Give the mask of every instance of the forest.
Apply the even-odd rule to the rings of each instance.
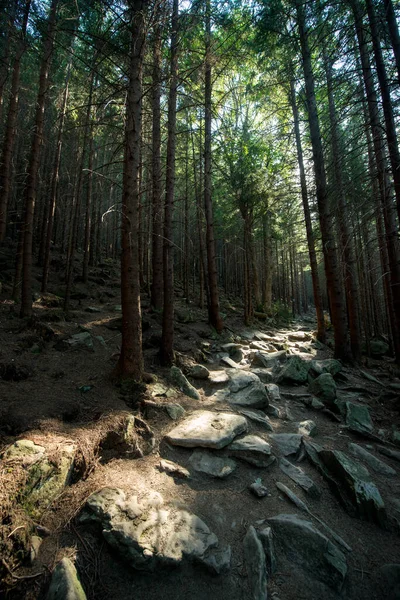
[[[0,596],[13,600],[174,599],[179,597],[264,600],[400,598],[400,502],[399,497],[400,419],[400,2],[396,0],[0,0]]]

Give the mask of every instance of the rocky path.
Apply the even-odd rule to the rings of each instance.
[[[384,405],[397,394],[397,384],[383,378],[384,371],[346,369],[304,329],[297,331],[241,331],[226,343],[202,339],[197,362],[182,354],[179,365],[148,387],[146,399],[134,416],[127,413],[101,445],[102,459],[95,470],[83,479],[76,476],[79,439],[54,438],[51,449],[46,440],[21,440],[8,447],[3,456],[4,469],[22,465],[28,475],[30,511],[50,530],[48,538],[39,530],[32,540],[32,565],[26,574],[39,573],[52,555],[51,584],[39,585],[24,597],[58,599],[108,598],[112,600],[175,600],[179,598],[236,600],[361,599],[400,599],[400,433]],[[76,507],[68,528],[57,530],[57,508],[70,502]],[[43,514],[43,499],[55,509]]]

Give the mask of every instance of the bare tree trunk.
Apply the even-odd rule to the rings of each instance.
[[[24,232],[21,311],[21,317],[30,317],[32,313],[32,252],[33,230],[34,212],[37,189],[37,185],[43,129],[45,100],[48,92],[48,76],[53,49],[56,24],[56,15],[58,0],[52,0],[49,16],[47,32],[43,47],[43,51],[39,79],[39,88],[36,106],[34,130],[27,175],[24,202],[24,218],[23,222]]]
[[[383,0],[384,6],[385,6],[386,18],[395,59],[398,76],[398,82],[400,85],[400,37],[397,22],[396,16],[392,0]]]
[[[7,120],[3,144],[2,155],[0,161],[0,242],[4,241],[7,223],[7,212],[11,189],[11,169],[16,130],[16,123],[18,111],[18,103],[20,76],[21,61],[25,48],[25,38],[31,0],[27,0],[25,6],[20,34],[20,39],[18,43],[14,60]],[[2,89],[1,91],[0,105],[1,107]]]
[[[268,314],[270,314],[272,310],[272,285],[273,271],[272,248],[272,243],[270,225],[270,219],[269,210],[267,209],[266,213],[263,217],[263,248],[264,270],[264,281],[262,297],[263,310]]]
[[[205,68],[205,135],[204,158],[204,199],[206,222],[206,240],[208,275],[210,299],[208,308],[210,324],[214,327],[217,333],[221,333],[223,327],[223,323],[220,315],[216,258],[213,215],[212,194],[212,179],[211,127],[212,115],[212,77],[211,54],[211,9],[210,0],[205,0],[205,37],[206,45]]]
[[[295,93],[294,82],[292,79],[290,85],[290,99],[294,123],[297,153],[300,176],[301,194],[306,227],[307,241],[311,270],[314,300],[317,319],[317,339],[324,344],[326,340],[326,334],[323,307],[323,302],[316,255],[314,236],[308,199],[308,195],[300,133],[299,116]]]
[[[93,225],[91,220],[92,208],[93,174],[93,156],[94,152],[93,127],[93,123],[89,127],[90,131],[89,136],[88,163],[88,171],[86,195],[85,218],[84,247],[82,278],[84,283],[88,283],[90,249],[91,229]]]
[[[130,0],[129,5],[131,13],[131,42],[129,76],[129,83],[126,108],[125,135],[125,149],[123,183],[122,214],[122,243],[121,274],[122,330],[122,338],[121,351],[117,368],[117,374],[123,378],[130,378],[136,381],[142,381],[144,367],[143,362],[140,291],[138,240],[139,233],[138,226],[138,217],[140,198],[140,187],[139,183],[142,125],[142,75],[145,38],[144,10],[147,4],[144,0]]]
[[[173,343],[174,339],[174,270],[173,219],[175,184],[176,125],[176,111],[178,80],[177,70],[178,66],[178,26],[179,16],[178,12],[179,0],[173,0],[171,25],[170,78],[170,86],[168,104],[168,129],[165,206],[164,225],[164,252],[163,256],[164,276],[164,293],[162,337],[160,352],[161,361],[163,365],[170,366],[174,361]]]

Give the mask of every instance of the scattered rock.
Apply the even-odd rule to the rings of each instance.
[[[247,431],[247,420],[242,416],[229,413],[215,413],[208,411],[197,411],[185,419],[166,436],[166,440],[174,445],[189,447],[206,447],[218,449],[228,445],[236,436]]]
[[[274,377],[274,373],[272,369],[264,368],[255,368],[251,370],[254,374],[258,376],[260,380],[264,383],[268,383],[272,382]]]
[[[147,423],[141,418],[128,413],[121,421],[119,425],[110,430],[102,442],[101,447],[102,451],[110,450],[127,458],[141,458],[146,455],[150,454],[153,450],[155,445],[155,437],[153,432]]]
[[[122,490],[115,488],[104,488],[89,497],[80,518],[81,522],[97,522],[101,527],[105,540],[126,561],[137,570],[150,571],[163,566],[180,566],[185,559],[197,559],[206,554],[208,550],[218,545],[218,539],[200,518],[186,510],[164,503],[162,495],[150,489],[140,502],[136,496],[128,497]]]
[[[287,557],[291,562],[299,566],[316,579],[328,585],[339,592],[343,585],[347,572],[347,565],[345,556],[330,540],[314,527],[311,522],[296,515],[283,514],[267,519],[272,528],[275,536],[279,541],[284,550]]]
[[[295,355],[290,357],[285,366],[284,366],[277,379],[277,383],[285,383],[283,382],[293,383],[297,384],[306,382],[308,378],[308,374],[311,367],[311,359],[306,359],[298,355]]]
[[[243,355],[242,348],[240,344],[233,343],[229,343],[224,345],[220,348],[225,352],[228,352],[230,358],[237,363],[239,363],[243,359]]]
[[[349,448],[353,455],[367,463],[369,467],[370,467],[376,472],[386,476],[392,476],[396,475],[396,471],[391,467],[379,459],[362,447],[354,443],[350,443]]]
[[[243,371],[233,371],[235,372],[229,373],[230,379],[229,387],[232,392],[228,398],[229,404],[245,406],[253,408],[263,408],[268,406],[268,396],[264,384],[262,384],[258,377],[252,373]]]
[[[309,388],[311,392],[319,397],[329,405],[333,404],[336,397],[336,384],[331,374],[329,373],[324,373],[318,376],[315,380],[311,382]]]
[[[300,422],[298,425],[298,433],[303,436],[315,437],[317,434],[317,427],[314,421],[310,420],[305,420],[307,421]]]
[[[94,351],[94,346],[92,337],[90,333],[86,331],[72,335],[69,339],[63,341],[62,344],[64,344],[64,348],[67,349],[77,350],[84,349],[91,351]]]
[[[351,461],[342,451],[323,450],[319,450],[318,457],[329,472],[322,471],[333,491],[348,511],[352,514],[356,514],[365,520],[374,522],[385,528],[387,521],[387,516],[384,503],[378,490],[371,478],[367,469],[358,463]]]
[[[277,447],[279,454],[285,456],[285,457],[292,454],[296,454],[299,450],[301,445],[302,439],[302,435],[298,434],[282,433],[284,434],[270,434],[269,438]]]
[[[380,453],[391,458],[400,462],[400,451],[393,450],[384,446],[382,446],[378,445],[377,448]]]
[[[312,497],[318,499],[321,495],[321,491],[318,486],[314,483],[312,479],[306,475],[304,471],[299,467],[292,465],[289,461],[282,457],[279,462],[279,466],[283,473],[289,477],[293,481],[297,484],[307,493]]]
[[[229,388],[231,392],[235,393],[245,388],[253,385],[260,382],[259,378],[253,372],[235,369],[229,371]]]
[[[212,477],[222,479],[228,477],[236,468],[236,463],[229,458],[216,456],[210,452],[198,450],[194,451],[189,460],[190,464],[194,470],[204,473]]]
[[[265,553],[267,570],[270,575],[274,574],[276,570],[276,559],[273,540],[273,535],[271,527],[265,527],[261,530],[258,530],[257,533],[258,537],[262,544]]]
[[[346,424],[349,429],[356,432],[367,436],[373,432],[374,427],[369,412],[368,407],[350,402],[345,402],[346,412]]]
[[[273,427],[269,419],[263,411],[257,410],[251,410],[242,408],[238,408],[238,411],[246,417],[254,421],[263,425],[268,431],[273,431]]]
[[[278,418],[280,417],[280,410],[275,406],[271,404],[269,404],[268,407],[265,408],[266,413],[271,417]]]
[[[189,375],[193,378],[195,379],[204,380],[208,379],[210,373],[208,369],[204,366],[199,364],[195,364],[197,365],[193,365],[189,371]]]
[[[174,462],[164,459],[162,459],[159,466],[160,470],[165,472],[170,475],[176,476],[176,477],[184,479],[186,478],[190,478],[190,474],[188,470]]]
[[[58,563],[53,572],[49,589],[46,600],[86,600],[86,595],[81,584],[75,567],[69,558],[65,557]]]
[[[183,393],[192,398],[196,400],[200,400],[200,395],[198,391],[194,388],[183,374],[181,370],[177,367],[173,366],[170,370],[170,376],[172,381]]]
[[[232,359],[228,356],[225,356],[221,357],[221,362],[225,364],[229,367],[233,369],[239,369],[241,368],[239,364],[237,363]]]
[[[279,386],[273,383],[270,383],[265,386],[269,400],[273,402],[279,402],[281,399]]]
[[[327,359],[323,360],[312,360],[311,374],[318,376],[328,372],[333,377],[342,371],[342,365],[339,360],[333,359]]]
[[[257,467],[268,467],[275,461],[275,457],[271,453],[271,446],[266,441],[259,437],[254,435],[248,435],[231,443],[226,449],[230,456],[233,456],[251,464]]]
[[[243,541],[244,545],[244,556],[251,594],[251,600],[267,600],[267,576],[266,561],[263,546],[253,526],[250,526]]]
[[[177,420],[184,416],[185,412],[186,412],[184,408],[179,404],[175,403],[165,404],[165,409],[169,417],[173,420]]]
[[[249,485],[249,489],[256,497],[261,498],[262,498],[268,495],[268,489],[262,483],[261,479],[257,479],[256,481]]]
[[[198,557],[198,562],[207,569],[210,573],[214,575],[219,575],[228,572],[230,568],[231,562],[232,551],[230,546],[228,546],[224,549],[212,548],[211,550],[207,551],[205,555]]]
[[[298,332],[293,332],[288,335],[288,340],[294,342],[300,342],[309,341],[312,339],[312,335],[310,333],[301,331],[296,331]]]
[[[229,377],[226,371],[222,370],[218,371],[210,371],[209,374],[209,381],[212,383],[216,384],[225,383],[229,381]]]

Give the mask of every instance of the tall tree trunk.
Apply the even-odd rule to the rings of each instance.
[[[151,297],[151,304],[155,309],[160,311],[163,306],[163,205],[161,179],[162,175],[161,160],[161,81],[162,59],[161,51],[162,49],[162,30],[163,10],[160,2],[157,10],[153,41],[153,67],[152,90],[152,210],[152,274]]]
[[[44,252],[44,261],[41,292],[46,294],[48,281],[50,260],[50,252],[53,229],[55,211],[59,179],[59,174],[61,158],[62,142],[65,121],[69,90],[69,81],[71,69],[71,60],[68,65],[65,86],[63,95],[60,119],[57,137],[57,144],[52,176],[49,203],[47,227]]]
[[[346,306],[342,286],[341,272],[337,252],[336,243],[332,228],[332,217],[329,205],[325,166],[320,128],[316,102],[314,76],[312,66],[305,16],[305,11],[302,0],[296,0],[296,10],[297,14],[306,90],[308,114],[314,166],[316,187],[316,192],[324,257],[327,286],[330,304],[332,322],[334,330],[335,350],[335,357],[348,361],[352,359],[348,336]]]
[[[204,199],[206,222],[206,240],[209,292],[210,296],[208,310],[210,323],[215,329],[220,334],[223,328],[223,323],[220,315],[218,285],[215,242],[214,235],[214,224],[212,198],[212,156],[211,145],[212,99],[212,76],[211,53],[211,5],[210,0],[205,0],[205,40],[206,44],[205,65],[205,134],[204,157]]]
[[[398,77],[398,82],[400,85],[400,36],[393,4],[392,0],[383,0],[385,8],[387,22],[391,41],[396,64],[397,71]]]
[[[373,75],[363,23],[361,7],[358,0],[349,0],[353,13],[358,43],[367,102],[369,120],[371,128],[380,198],[385,230],[385,234],[390,270],[394,315],[394,320],[392,324],[393,340],[397,362],[400,362],[400,255],[397,228],[393,212],[393,205],[385,171],[384,146],[379,116],[377,98],[374,86]]]
[[[11,84],[10,97],[6,126],[0,163],[0,242],[4,241],[7,223],[7,212],[11,189],[11,169],[16,129],[16,123],[18,111],[18,101],[20,77],[21,60],[25,49],[25,38],[31,0],[27,0],[25,5],[22,24],[18,43],[14,60]]]
[[[121,269],[122,336],[121,351],[117,368],[117,374],[123,378],[130,378],[136,381],[141,381],[143,376],[142,330],[141,319],[140,285],[138,241],[139,234],[138,225],[138,218],[140,198],[140,185],[139,181],[142,125],[142,76],[145,41],[145,33],[144,10],[147,5],[146,0],[130,0],[129,5],[131,13],[131,41],[129,75],[129,83],[126,107],[125,134],[125,148],[123,182],[122,213],[122,246]]]
[[[52,0],[50,10],[46,36],[44,43],[39,79],[39,89],[37,97],[33,136],[28,169],[24,200],[24,219],[23,224],[24,230],[21,307],[21,317],[30,317],[32,313],[32,247],[34,214],[38,177],[43,129],[45,100],[48,92],[48,78],[51,59],[53,51],[58,0]]]
[[[301,193],[306,229],[307,241],[311,270],[314,301],[317,319],[317,338],[321,343],[326,343],[326,334],[323,307],[323,303],[315,246],[314,236],[308,199],[308,194],[300,132],[299,115],[296,99],[294,82],[291,78],[290,87],[290,101],[293,115],[296,143],[297,154],[300,176]]]
[[[82,278],[84,283],[88,283],[89,265],[90,249],[91,229],[93,225],[91,220],[92,206],[91,208],[92,201],[93,179],[93,156],[94,152],[93,125],[90,125],[88,158],[88,171],[86,195],[85,218],[84,247]]]
[[[366,0],[368,15],[371,31],[377,73],[381,94],[385,123],[388,148],[397,206],[398,219],[400,224],[400,156],[393,107],[391,99],[387,74],[380,43],[380,39],[378,25],[374,6],[372,0]]]
[[[170,77],[170,86],[168,104],[168,131],[166,177],[165,213],[164,218],[164,249],[163,253],[164,283],[162,338],[160,352],[161,363],[169,367],[174,361],[173,341],[174,337],[174,270],[173,219],[175,184],[176,125],[176,111],[178,80],[178,26],[179,16],[178,12],[179,0],[173,0],[171,26]]]
[[[272,308],[272,289],[273,267],[274,267],[272,257],[272,245],[270,221],[270,216],[268,208],[266,212],[263,216],[263,249],[264,271],[264,277],[262,297],[263,310],[268,314],[271,314]]]

